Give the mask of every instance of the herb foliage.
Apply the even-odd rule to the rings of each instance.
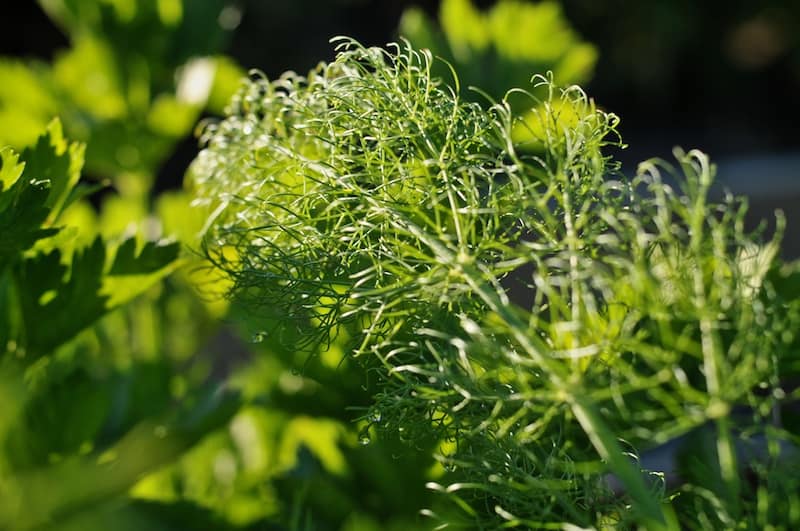
[[[0,254],[0,392],[9,406],[0,416],[0,528],[28,529],[69,519],[120,494],[136,483],[142,473],[149,472],[175,456],[207,429],[199,426],[208,421],[206,412],[163,426],[161,437],[152,420],[133,426],[120,426],[111,441],[103,441],[103,420],[108,415],[108,388],[87,382],[77,353],[68,347],[74,339],[115,309],[136,299],[155,285],[178,266],[178,243],[138,241],[134,236],[112,243],[98,236],[85,246],[81,241],[80,229],[67,222],[65,210],[92,189],[78,185],[84,152],[82,145],[64,140],[59,121],[53,121],[34,146],[18,154],[8,147],[0,150],[0,221],[2,232]],[[102,459],[86,456],[96,444],[106,451]]]
[[[228,118],[205,129],[206,148],[192,166],[192,180],[200,199],[212,212],[204,244],[207,255],[234,279],[233,295],[270,326],[263,334],[297,338],[294,347],[312,352],[342,336],[378,383],[368,430],[395,434],[410,443],[438,440],[437,457],[449,473],[431,486],[463,510],[464,526],[558,528],[568,524],[581,526],[714,527],[743,522],[752,527],[796,524],[798,496],[780,468],[798,434],[770,420],[783,403],[782,379],[792,375],[798,308],[789,288],[797,284],[796,271],[777,259],[781,227],[770,241],[744,229],[745,203],[727,195],[719,203],[709,199],[715,169],[703,153],[676,151],[677,167],[658,161],[645,162],[634,177],[623,176],[611,155],[620,145],[617,116],[599,109],[578,87],[559,88],[547,77],[534,77],[532,90],[515,89],[488,109],[464,101],[455,75],[451,86],[431,75],[432,55],[401,43],[382,50],[341,38],[338,58],[303,77],[290,72],[273,82],[256,75],[231,102]],[[695,447],[676,487],[660,470],[646,471],[646,452],[706,429],[708,457]],[[746,454],[759,436],[766,439],[764,458],[752,465]],[[520,118],[507,101],[528,98],[535,117]],[[454,516],[427,512],[447,523],[458,524]],[[665,174],[676,177],[677,187],[666,183]],[[753,481],[741,479],[746,464]]]

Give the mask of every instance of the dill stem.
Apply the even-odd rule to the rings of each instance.
[[[695,263],[693,275],[694,303],[700,317],[699,323],[704,372],[711,416],[715,419],[717,430],[716,448],[720,473],[725,486],[731,507],[737,507],[740,489],[734,443],[731,436],[728,415],[729,406],[722,394],[721,378],[725,361],[716,332],[716,322],[711,315],[713,309],[709,307],[703,268],[703,261],[706,254],[702,246],[704,231],[705,216],[707,212],[706,198],[712,179],[711,170],[706,156],[698,151],[691,151],[698,166],[684,161],[685,172],[691,177],[690,183],[698,186],[690,221],[690,247]]]
[[[494,313],[498,315],[517,342],[547,373],[553,386],[561,393],[568,402],[575,416],[597,452],[603,458],[625,486],[627,492],[635,502],[634,507],[649,524],[651,529],[662,529],[667,521],[663,513],[660,503],[650,492],[639,469],[627,458],[613,433],[599,415],[591,400],[583,394],[579,386],[565,375],[564,367],[547,355],[548,349],[541,340],[527,333],[527,326],[511,309],[508,304],[503,303],[495,290],[491,289],[483,282],[479,281],[481,277],[479,271],[471,266],[462,266],[465,280]]]

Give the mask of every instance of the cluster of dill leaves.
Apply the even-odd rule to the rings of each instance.
[[[781,472],[797,434],[773,419],[788,399],[780,380],[793,365],[798,306],[782,285],[794,280],[796,271],[778,259],[780,229],[771,241],[744,229],[745,202],[726,195],[715,203],[709,199],[715,170],[703,153],[676,151],[677,167],[658,161],[644,163],[635,177],[623,176],[609,154],[618,145],[618,117],[597,108],[579,87],[557,88],[545,77],[535,77],[529,90],[512,90],[504,101],[481,104],[462,102],[456,75],[450,84],[431,77],[432,56],[404,44],[372,49],[342,38],[336,60],[301,76],[289,72],[273,82],[255,74],[231,102],[226,120],[205,127],[204,148],[192,166],[191,177],[199,199],[213,210],[205,237],[205,251],[234,281],[233,294],[274,327],[264,331],[279,339],[283,329],[301,330],[304,341],[295,347],[314,350],[343,335],[351,353],[380,377],[371,415],[374,429],[391,431],[408,441],[437,439],[447,475],[431,485],[463,509],[465,525],[485,528],[644,525],[649,528],[784,524],[800,519],[800,503],[791,478]],[[691,436],[690,449],[668,455],[668,470],[647,470],[646,452]],[[527,99],[537,118],[523,120],[511,111],[510,98]]]

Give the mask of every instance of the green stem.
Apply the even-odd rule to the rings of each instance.
[[[643,478],[640,470],[624,453],[613,432],[601,418],[590,398],[584,395],[578,383],[568,378],[564,366],[549,356],[549,349],[543,341],[527,332],[527,326],[513,310],[505,297],[484,281],[482,272],[473,264],[457,261],[455,254],[440,242],[430,237],[413,224],[404,224],[404,228],[428,245],[440,261],[461,269],[465,281],[489,308],[502,320],[516,342],[547,373],[554,388],[561,393],[569,404],[575,416],[597,452],[619,478],[627,492],[634,501],[634,508],[651,529],[662,529],[668,524],[659,501],[651,492]]]

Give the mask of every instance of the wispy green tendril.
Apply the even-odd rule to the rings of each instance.
[[[337,59],[304,77],[289,73],[272,82],[256,74],[232,101],[227,118],[204,129],[204,148],[190,172],[201,200],[214,207],[205,240],[206,253],[235,280],[234,294],[279,335],[288,327],[302,331],[299,348],[318,349],[346,328],[352,353],[381,377],[372,422],[409,440],[441,440],[440,459],[449,473],[432,485],[464,508],[469,526],[559,528],[563,525],[676,527],[678,519],[723,518],[716,505],[722,502],[734,521],[745,513],[731,410],[748,405],[755,420],[767,418],[776,401],[755,392],[759,386],[777,386],[779,361],[794,338],[788,304],[771,285],[780,234],[768,243],[743,229],[744,203],[729,197],[718,203],[708,200],[715,170],[703,153],[676,151],[678,171],[659,161],[646,162],[632,179],[621,174],[609,151],[620,145],[617,116],[600,110],[578,87],[557,88],[546,77],[536,76],[530,91],[515,89],[508,98],[528,98],[537,118],[522,120],[504,100],[486,107],[462,101],[456,76],[448,83],[431,77],[431,54],[399,43],[380,50],[339,38]],[[664,477],[642,471],[635,456],[710,423],[713,427],[718,484],[684,487],[680,501],[669,504]],[[662,174],[679,175],[677,188],[662,181]]]

